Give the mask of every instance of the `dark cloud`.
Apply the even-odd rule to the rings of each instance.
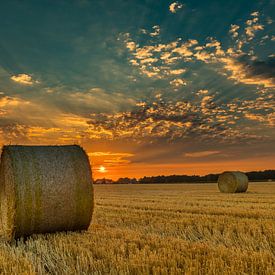
[[[250,57],[246,55],[238,59],[238,63],[239,61],[243,65],[247,75],[247,77],[252,78],[261,78],[261,79],[269,81],[275,85],[275,58],[271,57],[266,60],[251,60],[251,58],[248,58]]]

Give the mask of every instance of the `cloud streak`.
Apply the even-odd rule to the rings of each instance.
[[[221,152],[219,151],[215,150],[217,151],[205,151],[193,152],[185,153],[186,158],[187,157],[196,158],[200,158],[209,156],[218,154]]]

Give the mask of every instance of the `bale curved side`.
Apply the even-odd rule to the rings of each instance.
[[[248,180],[247,176],[243,173],[238,171],[233,172],[231,171],[226,171],[228,172],[224,172],[219,176],[218,181],[218,186],[219,190],[223,193],[237,193],[246,192],[248,187]]]
[[[245,173],[239,172],[235,172],[235,176],[237,179],[238,183],[238,187],[236,191],[236,193],[239,193],[246,192],[248,188],[248,178]]]
[[[8,239],[15,237],[26,236],[35,233],[42,233],[69,230],[80,230],[88,228],[91,220],[93,209],[93,191],[90,164],[87,155],[80,146],[74,145],[72,146],[4,146],[1,157],[0,171],[1,213],[1,219],[3,223],[2,229],[4,236]]]
[[[1,155],[0,170],[0,209],[1,225],[0,223],[1,230],[1,234],[5,239],[9,240],[13,238],[14,234],[15,225],[16,207],[16,203],[15,199],[16,197],[15,192],[14,177],[12,167],[11,159],[7,151],[8,150],[3,150]]]

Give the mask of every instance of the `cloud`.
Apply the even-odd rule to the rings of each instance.
[[[39,81],[34,81],[32,78],[32,76],[25,74],[20,74],[12,76],[11,75],[11,80],[13,80],[15,82],[25,85],[33,85],[35,83],[39,83]]]
[[[118,157],[116,156],[126,157],[130,157],[135,155],[131,153],[124,153],[118,152],[120,153],[110,152],[91,152],[93,153],[88,153],[89,156],[94,157],[112,156]]]
[[[234,38],[238,37],[239,33],[237,32],[240,28],[240,26],[233,24],[232,24],[229,32],[233,38]]]
[[[152,27],[154,31],[149,34],[151,37],[154,37],[159,35],[160,33],[160,26],[156,25]]]
[[[252,13],[251,12],[251,16],[257,17],[258,15],[259,17],[259,13],[260,12],[256,11]]]
[[[28,119],[28,120],[32,118],[32,116],[34,120],[39,110],[36,105],[31,102],[31,101],[27,100],[17,97],[3,95],[1,96],[0,97],[0,119],[3,120],[5,119],[13,121],[24,121],[24,119]]]
[[[136,44],[132,41],[126,43],[126,47],[131,51],[134,51],[136,48]]]
[[[32,100],[28,100],[17,97],[11,97],[3,95],[0,96],[0,130],[2,129],[4,133],[1,137],[6,141],[12,141],[28,143],[59,143],[63,144],[72,143],[83,140],[92,140],[109,139],[113,131],[99,126],[92,129],[88,123],[91,113],[96,115],[97,112],[103,112],[109,114],[130,109],[135,105],[135,99],[127,98],[124,94],[117,92],[109,93],[102,89],[98,88],[94,88],[84,92],[74,92],[63,94],[60,90],[50,94],[51,99],[43,102]]]
[[[114,114],[91,114],[89,123],[91,132],[102,132],[101,138],[113,140],[130,140],[138,142],[160,140],[174,141],[179,140],[183,141],[196,138],[197,141],[207,140],[208,141],[221,143],[226,142],[240,142],[240,140],[256,140],[263,137],[252,135],[241,128],[236,127],[235,121],[242,118],[245,119],[245,110],[249,110],[249,102],[242,106],[242,112],[238,112],[240,103],[216,104],[215,102],[214,95],[206,95],[202,93],[203,97],[197,102],[185,101],[165,101],[159,94],[152,103],[140,102],[133,111],[125,112],[121,112]],[[265,122],[269,119],[267,113],[264,117]],[[269,114],[273,110],[268,110]]]
[[[189,39],[177,47],[176,47],[171,51],[174,53],[176,53],[183,57],[187,57],[187,58],[193,55],[193,51],[190,49],[198,44],[198,41],[194,39]]]
[[[170,43],[166,44],[146,45],[142,47],[138,46],[138,44],[131,39],[129,34],[128,36],[127,34],[125,43],[130,52],[132,56],[129,58],[129,62],[134,66],[139,68],[141,73],[151,78],[155,78],[162,79],[168,77],[172,75],[178,75],[186,72],[186,68],[172,68],[173,64],[184,56],[185,60],[190,60],[190,58],[193,54],[190,48],[195,46],[198,42],[195,40],[188,40],[179,46],[178,45],[179,41],[174,41]]]
[[[30,102],[17,97],[4,96],[0,98],[0,108],[8,109],[11,108],[18,106],[25,105],[29,105],[30,103]]]
[[[172,75],[178,75],[182,74],[186,72],[186,69],[173,69],[175,70],[171,70],[168,72]]]
[[[176,13],[177,11],[183,7],[183,4],[182,4],[178,2],[174,2],[172,3],[171,3],[169,7],[169,11],[172,13]]]
[[[147,58],[143,59],[139,62],[142,64],[150,63],[151,66],[151,63],[154,63],[158,61],[158,59],[156,58]]]
[[[270,127],[274,127],[275,123],[275,109],[274,104],[275,98],[273,94],[274,93],[267,93],[264,91],[259,92],[259,97],[253,100],[243,100],[238,108],[240,110],[242,110],[242,113],[245,119],[255,121],[253,122],[258,122],[258,127],[261,125],[265,125]],[[255,124],[253,124],[253,127],[255,127]]]
[[[181,86],[186,86],[187,85],[186,81],[183,80],[183,79],[177,78],[179,79],[175,79],[171,81],[170,82],[171,85],[177,88]]]
[[[133,153],[115,152],[95,152],[87,154],[92,157],[103,157],[105,163],[128,163],[131,161],[127,158],[130,158],[134,156],[134,154]]]
[[[248,40],[252,40],[254,38],[257,31],[265,29],[264,28],[264,26],[260,24],[255,24],[251,26],[249,26],[245,29],[247,37],[248,37]]]
[[[94,166],[102,165],[102,164],[108,168],[113,167],[127,165],[131,163],[131,160],[128,158],[131,158],[135,156],[133,153],[117,152],[113,152],[107,151],[109,152],[92,152],[88,153],[88,155],[90,158]]]
[[[195,100],[190,101],[184,100],[164,100],[161,94],[157,94],[151,102],[139,102],[128,111],[121,111],[111,112],[107,109],[103,112],[87,112],[85,109],[82,115],[74,114],[71,106],[68,112],[59,109],[55,106],[51,106],[44,103],[27,100],[16,97],[8,97],[4,95],[0,98],[0,131],[2,135],[1,142],[40,143],[46,144],[55,143],[66,144],[76,142],[101,141],[112,140],[121,141],[130,140],[137,143],[148,143],[164,140],[168,142],[183,142],[196,139],[196,142],[228,143],[235,143],[265,139],[261,134],[260,125],[274,125],[274,107],[272,94],[267,91],[261,91],[256,99],[246,100],[232,100],[231,102],[218,104],[214,94],[207,90],[199,90],[196,94]],[[107,162],[125,163],[131,153],[113,153],[108,152],[95,152],[92,156],[98,158],[105,158]],[[248,126],[244,127],[235,121],[254,121],[258,123],[259,132],[257,136]],[[76,105],[91,99],[85,95]],[[77,93],[70,100],[80,98]]]
[[[135,53],[134,56],[138,59],[142,59],[151,57],[153,55],[152,50],[153,52],[154,48],[153,46],[144,46],[146,47],[138,48],[137,48]]]
[[[199,152],[193,152],[185,153],[185,156],[188,157],[194,158],[205,157],[212,155],[215,155],[220,153],[220,151],[201,151]]]
[[[1,141],[4,143],[10,142],[15,143],[40,143],[42,144],[75,142],[83,137],[83,132],[87,136],[91,134],[84,132],[90,128],[87,122],[88,119],[71,113],[67,113],[62,111],[54,105],[50,105],[45,102],[39,102],[28,99],[28,100],[18,97],[13,97],[3,95],[5,96],[0,97],[0,131],[2,132]]]
[[[196,93],[198,96],[207,94],[210,92],[208,90],[204,89],[205,90],[200,90]]]
[[[238,59],[228,57],[221,60],[224,64],[225,69],[230,72],[229,79],[235,80],[237,82],[243,83],[249,85],[261,85],[267,88],[275,88],[275,59],[272,57],[264,61],[256,60],[252,60],[247,56],[243,56]]]
[[[246,21],[246,24],[245,33],[249,42],[251,40],[255,37],[257,31],[262,30],[264,29],[264,25],[258,23],[259,19],[259,12],[254,12],[251,14],[252,18]]]
[[[204,41],[193,39],[178,39],[166,42],[161,41],[159,25],[154,26],[152,30],[142,34],[138,33],[136,37],[142,36],[141,42],[138,38],[134,41],[130,34],[124,34],[125,50],[129,62],[141,76],[151,78],[155,81],[165,85],[163,89],[172,92],[163,100],[161,96],[148,102],[137,102],[137,97],[142,95],[133,92],[132,96],[128,96],[122,91],[116,91],[110,92],[98,87],[83,91],[78,90],[71,92],[56,91],[47,94],[45,101],[38,102],[31,99],[25,99],[18,97],[7,97],[0,93],[0,116],[2,124],[2,130],[6,136],[15,137],[24,133],[29,141],[46,141],[71,142],[75,140],[133,140],[137,142],[162,140],[183,142],[187,139],[192,140],[196,138],[201,141],[226,142],[236,142],[240,140],[252,140],[265,139],[266,130],[261,133],[249,126],[252,121],[260,128],[274,123],[274,112],[269,92],[274,86],[274,56],[262,61],[256,56],[253,47],[257,40],[256,36],[251,35],[258,31],[256,25],[262,25],[256,13],[250,19],[245,22],[243,27],[232,25],[229,32],[232,37],[227,48],[214,37],[209,37]],[[196,79],[196,75],[192,72],[200,65],[205,63],[209,69],[222,75],[232,82],[258,86],[258,91],[268,90],[263,94],[255,94],[254,90],[249,101],[237,96],[229,102],[224,102],[221,94],[217,96],[220,91],[202,89],[197,92],[192,86]],[[29,74],[14,75],[12,81],[32,83],[36,83]],[[187,83],[185,79],[191,75],[195,80],[189,81],[190,91],[180,95],[173,92]],[[262,36],[268,41],[272,40],[274,36]],[[113,160],[122,156],[112,155]],[[250,38],[255,39],[252,44]],[[187,65],[191,67],[190,72]]]
[[[225,48],[220,41],[212,37],[208,37],[205,43],[201,44],[195,39],[189,39],[183,42],[180,38],[175,41],[168,42],[167,44],[161,43],[157,43],[149,45],[140,46],[131,39],[131,35],[129,33],[126,40],[126,45],[132,55],[129,61],[132,65],[140,69],[140,73],[150,78],[161,79],[166,79],[173,86],[178,87],[185,84],[179,78],[171,79],[171,75],[179,75],[187,71],[186,66],[183,68],[183,63],[189,63],[202,62],[211,65],[215,65],[217,73],[226,77],[236,83],[242,83],[248,85],[254,85],[269,88],[274,88],[274,60],[273,55],[269,55],[269,59],[263,60],[259,59],[254,53],[253,46],[249,48],[251,41],[255,38],[256,32],[264,30],[264,25],[259,22],[259,12],[253,12],[250,19],[245,22],[243,29],[238,25],[232,24],[229,31],[232,38],[232,44]],[[273,41],[274,37],[265,35],[265,43],[269,41]],[[173,10],[176,6],[172,5]],[[246,50],[243,49],[245,44]]]

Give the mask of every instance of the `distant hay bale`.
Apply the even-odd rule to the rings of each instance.
[[[219,190],[223,193],[237,193],[246,192],[248,188],[248,177],[244,173],[236,171],[235,172],[231,172],[227,171],[228,172],[224,172],[219,176],[218,181],[218,186]]]
[[[72,230],[83,230],[88,228],[91,220],[93,209],[93,191],[91,174],[91,170],[88,158],[85,152],[80,146],[74,145],[67,146],[4,146],[2,150],[0,168],[0,212],[2,237],[8,240],[37,233],[41,233]]]

